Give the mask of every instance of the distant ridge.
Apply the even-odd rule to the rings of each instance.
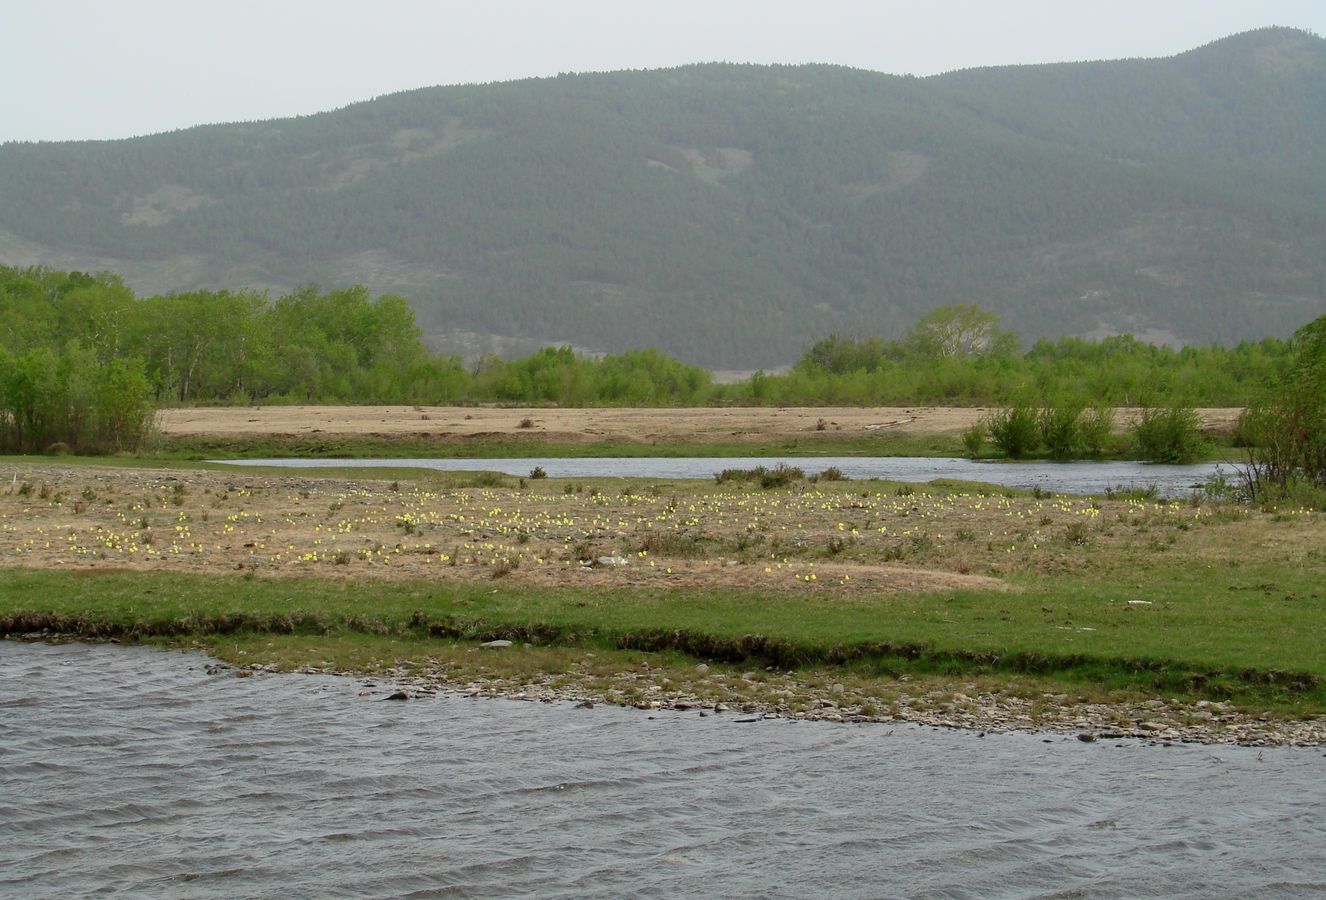
[[[549,341],[604,352],[651,345],[690,362],[728,369],[779,366],[827,333],[894,335],[937,304],[976,303],[996,311],[1024,337],[1130,332],[1158,341],[1206,343],[1285,335],[1326,308],[1326,41],[1303,30],[1270,28],[1239,34],[1169,58],[972,69],[926,78],[898,77],[833,66],[702,65],[415,90],[296,119],[201,127],[125,141],[0,145],[0,263],[120,271],[139,292],[356,283],[407,297],[436,345],[473,354],[489,349],[523,352]]]

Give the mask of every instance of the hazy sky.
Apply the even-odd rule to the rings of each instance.
[[[387,93],[430,85],[492,81],[569,72],[661,67],[701,61],[828,62],[893,73],[928,74],[972,66],[1170,55],[1249,28],[1283,24],[1326,34],[1326,0],[911,0],[804,0],[705,0],[542,0],[471,0],[467,2],[290,0],[0,0],[0,22],[6,41],[0,57],[0,141],[126,137],[212,122],[261,119],[317,112]]]

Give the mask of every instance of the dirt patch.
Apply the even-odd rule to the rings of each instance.
[[[821,432],[855,437],[874,433],[957,434],[989,416],[989,408],[909,407],[799,407],[567,409],[551,408],[375,406],[266,406],[252,407],[168,409],[158,413],[159,428],[166,436],[307,435],[312,433],[362,435],[537,436],[585,442],[608,441],[647,442],[656,440],[747,442],[752,443],[794,439]],[[1235,407],[1198,410],[1204,429],[1231,430],[1241,411]],[[1115,427],[1122,429],[1137,419],[1138,409],[1119,409]],[[528,419],[533,427],[521,425]]]

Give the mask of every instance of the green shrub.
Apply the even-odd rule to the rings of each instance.
[[[1040,431],[1036,409],[1025,403],[1019,402],[1013,405],[993,413],[989,417],[987,427],[992,441],[1001,452],[1010,458],[1020,458],[1036,450],[1039,444]]]
[[[1315,507],[1326,507],[1326,316],[1322,316],[1300,329],[1294,336],[1292,357],[1286,374],[1267,385],[1260,401],[1249,408],[1240,419],[1239,429],[1249,450],[1249,462],[1242,473],[1247,493],[1255,499],[1274,502],[1281,501]]]
[[[1144,407],[1138,420],[1131,428],[1139,455],[1148,462],[1183,463],[1191,462],[1200,456],[1205,445],[1200,426],[1200,420],[1194,408],[1176,405],[1167,407]]]
[[[772,469],[764,471],[760,478],[760,486],[767,489],[786,486],[793,481],[805,479],[805,473],[801,468],[780,463]]]
[[[963,445],[970,457],[974,459],[978,457],[983,447],[986,435],[986,425],[978,423],[964,430],[961,437]]]
[[[1112,440],[1115,421],[1115,409],[1111,406],[1097,404],[1084,410],[1079,421],[1079,430],[1082,446],[1090,453],[1098,456],[1105,452]]]
[[[1084,407],[1079,403],[1066,403],[1061,405],[1047,406],[1039,411],[1038,418],[1041,440],[1054,459],[1067,459],[1075,457],[1082,449],[1081,420]]]
[[[763,488],[783,487],[795,480],[801,480],[806,477],[803,469],[781,463],[771,469],[763,466],[758,466],[751,469],[725,469],[714,475],[716,483],[721,484],[731,481],[744,482],[756,481]]]

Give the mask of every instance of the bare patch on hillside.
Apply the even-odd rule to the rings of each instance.
[[[580,280],[569,283],[577,292],[579,300],[584,306],[602,312],[641,309],[647,307],[653,300],[648,293],[626,285],[598,280]]]
[[[425,158],[439,156],[455,148],[492,136],[491,129],[466,128],[459,119],[452,117],[440,129],[418,128],[405,128],[396,130],[385,143],[356,148],[358,155],[340,161],[339,165],[328,177],[324,185],[325,190],[338,190],[351,186],[376,171]]]
[[[121,216],[121,223],[128,225],[162,226],[169,223],[183,213],[214,203],[215,199],[178,184],[165,184],[148,194],[132,197],[132,209]]]
[[[918,181],[925,176],[931,165],[930,159],[925,155],[909,151],[890,151],[886,157],[891,187],[899,187],[909,185]]]
[[[1150,278],[1168,286],[1176,287],[1189,284],[1190,280],[1182,273],[1164,266],[1155,265],[1140,267],[1135,270],[1137,274]]]
[[[338,284],[343,283],[363,284],[374,290],[388,292],[405,290],[413,288],[435,290],[439,287],[439,281],[455,277],[454,272],[444,266],[401,258],[384,249],[366,249],[361,251],[340,256],[331,265],[329,282]]]
[[[909,151],[889,151],[886,155],[887,179],[882,182],[854,183],[846,186],[853,199],[860,201],[881,193],[899,189],[913,184],[921,180],[927,173],[931,164],[930,158],[922,154]]]
[[[694,148],[676,148],[691,166],[694,173],[701,179],[715,183],[725,178],[741,173],[750,167],[754,161],[753,154],[747,149],[725,147],[706,153]]]

